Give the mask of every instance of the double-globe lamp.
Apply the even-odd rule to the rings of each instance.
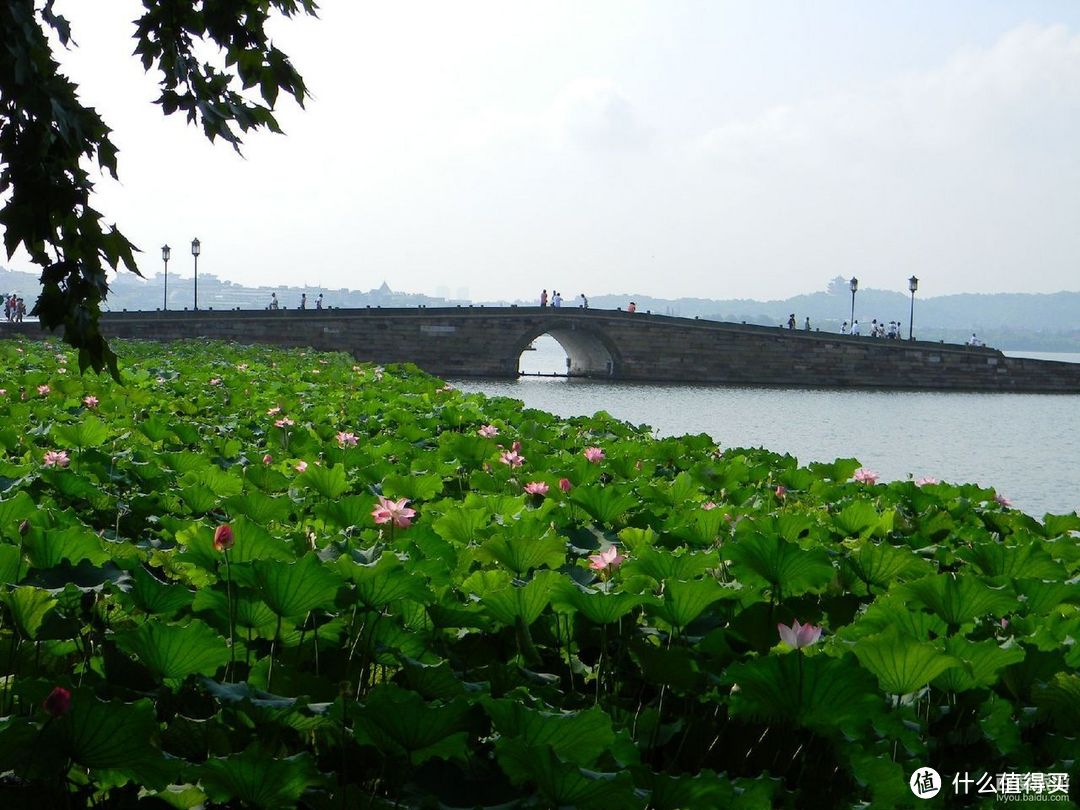
[[[198,238],[194,238],[191,243],[191,251],[194,258],[194,309],[198,311],[198,277],[197,273],[198,263],[198,258],[201,252],[201,244]]]
[[[167,310],[167,291],[168,269],[168,264],[171,253],[171,249],[169,245],[166,244],[161,247],[161,253],[165,271],[164,278],[163,310]]]

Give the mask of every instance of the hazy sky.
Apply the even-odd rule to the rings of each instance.
[[[143,249],[140,264],[148,274],[160,271],[160,244],[173,245],[170,272],[191,275],[190,238],[204,243],[199,269],[247,284],[317,284],[367,289],[386,281],[395,289],[433,294],[467,288],[473,299],[532,298],[543,286],[569,295],[615,292],[676,296],[781,298],[822,289],[834,275],[857,275],[864,287],[905,290],[907,275],[921,277],[920,293],[1080,290],[1080,2],[946,2],[596,2],[372,2],[322,0],[321,18],[275,24],[275,41],[291,56],[315,95],[304,112],[286,99],[278,106],[286,136],[249,135],[243,158],[151,104],[157,86],[130,54],[138,1],[59,0],[56,8],[70,18],[79,47],[61,59],[87,103],[100,109],[120,149],[120,182],[100,181],[98,207]],[[22,256],[10,268],[32,269]]]

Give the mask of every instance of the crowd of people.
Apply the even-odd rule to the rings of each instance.
[[[545,287],[540,294],[539,303],[540,307],[545,308],[550,305],[553,309],[558,309],[562,307],[563,303],[563,299],[561,293],[554,289],[549,300],[548,292]],[[578,298],[574,299],[578,308],[589,309],[589,304],[587,298],[583,292]]]
[[[873,319],[868,331],[868,336],[877,338],[896,339],[902,339],[901,321],[890,321],[887,326],[884,322]],[[848,321],[844,321],[841,327],[841,334],[849,334],[857,336],[862,334],[862,327],[856,318],[849,327]]]
[[[23,321],[27,311],[25,303],[22,297],[18,297],[14,292],[9,295],[4,297],[4,317],[7,322],[12,323],[19,323]]]
[[[275,310],[280,309],[280,303],[275,292],[271,294],[271,300],[266,309]],[[323,295],[321,292],[315,300],[315,304],[314,308],[322,311],[324,303]],[[302,293],[298,308],[302,310],[307,309],[307,293]]]

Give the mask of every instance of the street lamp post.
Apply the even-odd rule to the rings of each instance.
[[[198,262],[198,258],[201,252],[201,244],[198,238],[194,238],[191,244],[191,251],[194,258],[194,309],[198,311],[198,277],[197,272]]]
[[[168,264],[171,253],[171,249],[167,244],[162,246],[161,251],[165,269],[164,284],[163,306],[163,310],[167,310],[167,284]]]
[[[909,289],[911,293],[911,306],[909,318],[909,341],[913,339],[913,317],[914,299],[915,293],[918,288],[918,278],[913,275],[909,279]]]
[[[854,319],[855,297],[858,287],[858,279],[855,277],[851,277],[849,284],[852,296],[851,313],[851,317],[849,331],[854,328]]]

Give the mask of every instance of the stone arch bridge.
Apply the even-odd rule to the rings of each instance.
[[[1080,393],[1080,365],[1007,357],[995,349],[918,341],[890,340],[599,309],[479,306],[444,308],[383,308],[304,310],[112,312],[102,316],[102,331],[109,337],[163,340],[203,338],[349,352],[358,359],[382,363],[411,362],[441,377],[517,377],[520,354],[539,336],[550,335],[564,347],[569,359],[569,375],[630,381],[821,387],[863,387]],[[0,334],[43,335],[36,323],[0,326]]]

